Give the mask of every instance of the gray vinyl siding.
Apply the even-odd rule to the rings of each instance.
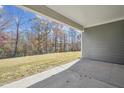
[[[124,64],[124,20],[120,21],[119,21],[111,23],[101,25],[88,28],[86,28],[84,29],[83,38],[83,57],[87,58],[92,59],[103,61],[117,63]]]

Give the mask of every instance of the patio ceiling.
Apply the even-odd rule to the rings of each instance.
[[[49,5],[45,6],[41,5],[25,5],[27,6],[23,6],[25,7],[36,11],[47,16],[57,20],[61,22],[65,23],[71,26],[80,29],[78,30],[83,30],[83,28],[85,28],[99,25],[120,20],[123,20],[124,18],[124,6],[122,5]]]
[[[61,5],[63,6],[59,5],[48,5],[50,6],[46,6],[54,10],[55,11],[56,11],[65,16],[82,25],[85,27],[89,27],[98,25],[111,22],[124,19],[124,6],[114,5]]]

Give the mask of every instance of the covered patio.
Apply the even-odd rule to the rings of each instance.
[[[46,79],[34,84],[28,87],[33,88],[40,88],[45,87],[54,88],[52,87],[59,88],[68,88],[66,87],[73,88],[80,88],[89,87],[87,88],[93,87],[97,88],[98,87],[107,88],[120,87],[124,87],[124,6],[111,5],[104,5],[100,6],[92,5],[71,5],[73,6],[65,5],[54,5],[56,6],[50,5],[45,6],[39,5],[28,5],[24,6],[17,6],[42,15],[44,15],[49,18],[56,21],[70,26],[78,30],[82,34],[81,49],[81,58],[79,62],[78,62],[68,69],[64,71],[54,75]]]

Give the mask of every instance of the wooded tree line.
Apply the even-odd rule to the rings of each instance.
[[[80,51],[81,44],[80,40],[81,36],[79,32],[75,31],[74,29],[67,26],[47,19],[43,17],[37,16],[32,17],[34,18],[26,18],[25,14],[23,13],[17,13],[17,15],[16,16],[10,15],[4,12],[5,13],[0,13],[0,58],[4,58],[20,56],[34,55],[38,54],[42,54],[58,52],[78,51]]]

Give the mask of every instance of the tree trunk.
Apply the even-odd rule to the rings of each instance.
[[[46,43],[45,41],[46,45],[45,43],[46,47],[45,50],[47,54],[48,52],[48,33],[46,33]]]
[[[17,25],[16,35],[16,39],[14,52],[13,56],[15,57],[17,54],[18,49],[18,45],[19,33],[19,22]]]
[[[66,49],[66,35],[64,33],[64,49],[63,49],[65,53]]]
[[[55,36],[55,46],[54,44],[55,48],[55,52],[57,52],[57,36]]]

